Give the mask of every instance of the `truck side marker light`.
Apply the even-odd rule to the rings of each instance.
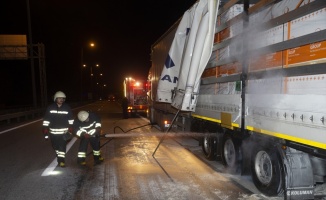
[[[280,147],[284,150],[288,149],[287,148],[287,146],[283,145]]]

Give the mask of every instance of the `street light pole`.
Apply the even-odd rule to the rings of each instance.
[[[26,0],[27,8],[28,28],[28,32],[29,46],[28,44],[29,50],[29,55],[31,66],[32,85],[33,93],[33,107],[36,108],[37,106],[36,90],[35,75],[35,70],[34,61],[33,50],[32,35],[31,20],[30,11],[30,7],[29,0]]]
[[[94,75],[93,70],[93,66],[92,64],[90,68],[91,72],[91,85],[92,99],[95,97],[93,83],[93,77]],[[99,67],[99,64],[96,64],[95,67]]]
[[[91,79],[91,85],[92,99],[93,99],[94,92],[93,89],[93,68],[92,64],[90,68],[91,70],[91,75],[90,73]]]
[[[98,86],[97,89],[98,96],[99,96],[101,100],[102,98],[102,85],[103,83],[102,78],[103,74],[101,73],[99,73],[98,77],[97,75],[97,80],[96,81]]]
[[[82,45],[81,50],[81,56],[80,71],[80,100],[83,101],[83,68],[87,66],[85,65],[84,64],[84,50]],[[89,45],[90,47],[94,47],[95,45],[94,43],[90,43]]]
[[[83,48],[81,48],[81,57],[80,72],[80,100],[83,101]]]

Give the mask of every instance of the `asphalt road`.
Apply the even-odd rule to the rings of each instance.
[[[77,164],[78,139],[74,138],[67,145],[66,168],[57,167],[56,159],[50,141],[44,141],[41,131],[41,118],[26,125],[12,127],[10,131],[0,130],[0,189],[1,199],[9,200],[32,199],[78,199],[187,199],[272,199],[263,196],[257,191],[248,177],[228,173],[221,164],[215,161],[205,161],[202,157],[201,151],[197,140],[187,137],[175,137],[171,135],[164,140],[153,156],[154,151],[158,145],[162,132],[149,124],[148,120],[141,118],[122,119],[119,103],[102,101],[74,110],[75,114],[82,109],[96,111],[102,118],[102,124],[103,134],[114,134],[118,137],[107,138],[102,136],[101,143],[101,151],[105,161],[99,165],[94,165],[90,147],[87,159],[87,165],[82,167]]]

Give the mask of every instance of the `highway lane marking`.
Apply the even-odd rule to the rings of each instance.
[[[44,119],[38,119],[40,120],[36,120],[22,125],[12,128],[2,131],[0,133],[1,134],[14,130],[20,128],[31,124],[42,120]]]
[[[57,158],[55,158],[51,163],[43,172],[41,176],[47,176],[55,174],[53,172],[55,168],[56,168],[58,164],[57,162]],[[74,138],[67,144],[66,151],[66,155],[70,149],[75,142],[76,142],[77,138],[76,137],[72,137]]]
[[[54,170],[57,165],[57,159],[55,158],[51,163],[43,172],[41,176],[47,176],[52,175]],[[38,119],[40,120],[36,120],[19,126],[9,129],[2,131],[0,133],[1,134],[17,129],[31,124],[39,121],[41,121],[44,119]],[[66,151],[67,153],[75,142],[76,142],[77,138],[74,137],[67,145]]]

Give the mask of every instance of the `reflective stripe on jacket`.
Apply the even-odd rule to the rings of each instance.
[[[74,121],[72,112],[70,106],[64,103],[60,107],[55,103],[52,104],[47,107],[43,120],[43,128],[47,128],[51,134],[63,134],[68,131],[68,127],[72,127]]]
[[[74,122],[74,130],[76,131],[76,135],[80,137],[83,133],[86,133],[90,135],[95,135],[96,132],[98,128],[101,128],[101,122],[99,117],[94,113],[90,112],[89,114],[89,118],[88,122],[82,122],[76,119]]]

